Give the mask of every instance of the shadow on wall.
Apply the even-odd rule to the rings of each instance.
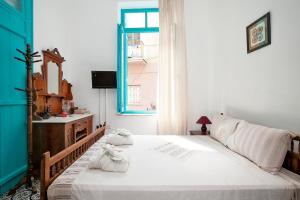
[[[298,120],[294,118],[292,118],[292,116],[283,115],[283,114],[278,112],[278,113],[274,112],[272,113],[264,111],[254,111],[250,109],[249,110],[245,109],[242,109],[231,106],[227,106],[224,110],[226,110],[225,114],[229,115],[233,117],[245,120],[251,123],[259,124],[264,126],[273,127],[271,128],[286,129],[292,131],[298,132],[300,136],[300,132],[297,127],[299,126]]]

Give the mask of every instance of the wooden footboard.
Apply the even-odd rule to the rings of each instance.
[[[82,155],[87,151],[90,146],[91,146],[104,135],[105,127],[101,127],[94,132],[89,135],[78,142],[67,148],[55,155],[51,157],[50,158],[50,153],[49,151],[43,154],[43,157],[41,163],[41,188],[40,192],[41,200],[46,200],[47,198],[47,189],[50,184],[66,169],[73,163]]]
[[[298,136],[297,136],[293,138],[291,144],[291,148],[287,153],[283,166],[285,168],[295,173],[300,175],[300,137]],[[299,145],[297,149],[295,149],[295,144]]]

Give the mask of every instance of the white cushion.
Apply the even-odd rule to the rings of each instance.
[[[214,116],[213,115],[212,122],[210,133],[211,137],[212,137],[224,144],[225,144],[229,136],[233,134],[241,120],[233,118],[219,114],[218,114]]]
[[[244,156],[255,163],[260,167],[266,171],[274,173],[277,173],[281,168],[289,146],[291,142],[291,136],[289,131],[271,128],[253,124],[243,121],[238,126],[234,134],[229,137],[226,143],[227,146],[234,151]]]

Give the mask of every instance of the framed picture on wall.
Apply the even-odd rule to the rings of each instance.
[[[246,28],[247,38],[247,52],[250,53],[256,50],[271,44],[271,31],[270,16],[270,12],[269,12],[263,16],[252,23]]]

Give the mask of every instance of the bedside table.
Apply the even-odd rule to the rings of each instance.
[[[210,135],[208,134],[211,132],[207,131],[204,133],[203,134],[201,130],[190,130],[189,133],[190,131],[190,135]]]

